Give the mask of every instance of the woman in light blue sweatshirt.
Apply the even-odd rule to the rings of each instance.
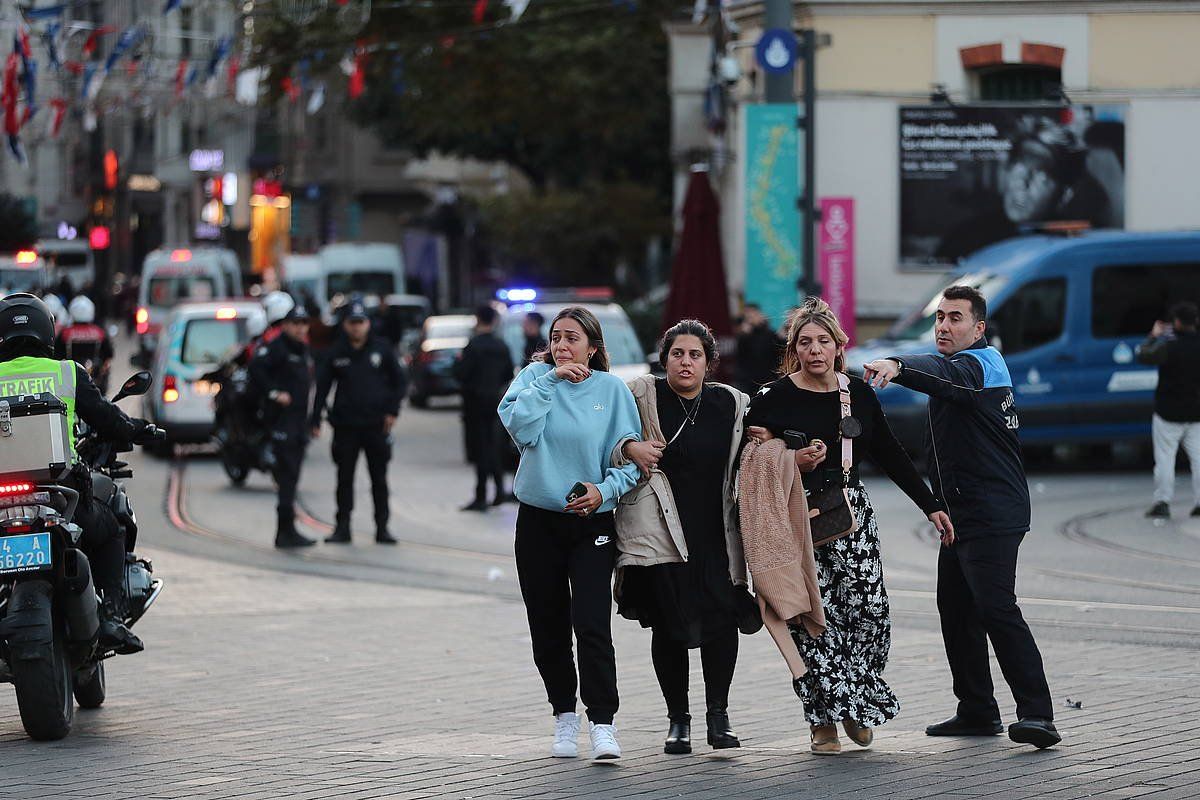
[[[515,548],[519,581],[528,616],[535,663],[544,682],[556,719],[553,756],[576,757],[580,719],[576,713],[576,687],[588,713],[593,759],[617,759],[621,753],[612,719],[618,709],[615,658],[611,635],[611,578],[616,556],[613,511],[620,496],[637,484],[637,464],[616,468],[609,465],[613,448],[624,439],[640,439],[640,419],[632,394],[623,381],[608,372],[609,362],[598,319],[584,307],[567,307],[551,323],[548,352],[538,355],[515,379],[498,406],[500,418],[522,454],[513,489],[519,501]],[[578,679],[572,651],[572,628],[579,647]],[[579,483],[584,491],[571,491]]]

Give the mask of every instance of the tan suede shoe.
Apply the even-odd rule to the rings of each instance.
[[[811,750],[814,754],[826,755],[840,754],[841,748],[836,725],[814,725],[810,726],[812,739]]]
[[[873,741],[873,730],[869,727],[859,725],[855,720],[845,719],[842,724],[846,734],[853,742],[861,747],[869,747]]]

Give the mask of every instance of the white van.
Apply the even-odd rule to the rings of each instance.
[[[93,253],[86,240],[77,239],[73,240],[43,239],[37,243],[36,250],[46,263],[48,279],[53,287],[65,276],[75,292],[81,291],[87,286],[94,283],[96,275]]]
[[[139,294],[139,303],[135,319],[139,343],[139,354],[146,364],[154,351],[159,331],[171,309],[179,302],[238,297],[242,295],[241,274],[236,256],[228,249],[203,247],[199,248],[160,248],[148,254],[143,264]]]
[[[322,290],[323,284],[320,257],[313,255],[287,254],[282,259],[280,280],[282,288],[298,300],[311,297],[320,309],[322,316],[328,311],[328,300],[322,301]]]
[[[15,252],[0,253],[0,296],[16,292],[28,292],[40,295],[51,286],[44,260],[33,250],[22,250]]]
[[[329,308],[339,306],[351,293],[377,298],[381,301],[389,295],[401,293],[405,290],[404,261],[399,247],[393,244],[377,243],[338,243],[324,246],[319,250],[320,273],[314,297],[322,310],[322,316],[327,324],[333,323]]]

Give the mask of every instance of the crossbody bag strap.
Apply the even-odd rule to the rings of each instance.
[[[839,437],[841,441],[841,462],[844,486],[849,486],[850,474],[853,464],[853,440],[841,434],[839,429]],[[846,374],[838,372],[837,377],[839,388],[839,395],[841,415],[841,420],[851,416],[851,400],[849,379]]]

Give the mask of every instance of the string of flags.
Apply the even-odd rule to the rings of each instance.
[[[85,0],[70,1],[36,8],[16,7],[18,19],[11,52],[4,56],[0,85],[0,108],[7,148],[20,163],[26,161],[22,138],[38,115],[39,63],[30,36],[42,46],[50,79],[43,100],[46,121],[35,129],[34,137],[58,138],[69,114],[80,120],[85,130],[95,130],[99,116],[113,108],[128,108],[135,102],[145,109],[161,109],[163,101],[184,102],[198,84],[203,97],[211,99],[223,94],[247,106],[257,104],[262,83],[272,70],[262,66],[243,68],[243,58],[232,35],[216,38],[209,52],[196,58],[159,56],[154,53],[152,23],[143,20],[122,29],[106,24],[93,27],[87,22],[71,21],[68,11]],[[275,75],[281,95],[294,104],[306,97],[305,113],[315,115],[325,107],[329,91],[328,82],[322,64],[337,63],[346,81],[346,93],[353,101],[366,93],[366,75],[370,60],[388,48],[359,38],[331,62],[323,51],[301,60],[288,74]],[[506,25],[520,21],[534,0],[474,0],[469,9],[475,27],[484,27],[491,12],[499,16],[494,25]],[[405,67],[402,55],[394,51],[381,67],[394,94],[405,92]],[[163,0],[160,15],[165,18],[181,8],[182,0]],[[637,0],[611,0],[612,7],[632,11],[637,9]],[[370,15],[370,0],[357,0],[362,5],[362,22]],[[116,89],[104,90],[113,77],[121,77]],[[441,38],[442,48],[453,47],[454,37]],[[342,9],[354,0],[330,0]],[[116,37],[105,52],[104,46],[115,33]]]

